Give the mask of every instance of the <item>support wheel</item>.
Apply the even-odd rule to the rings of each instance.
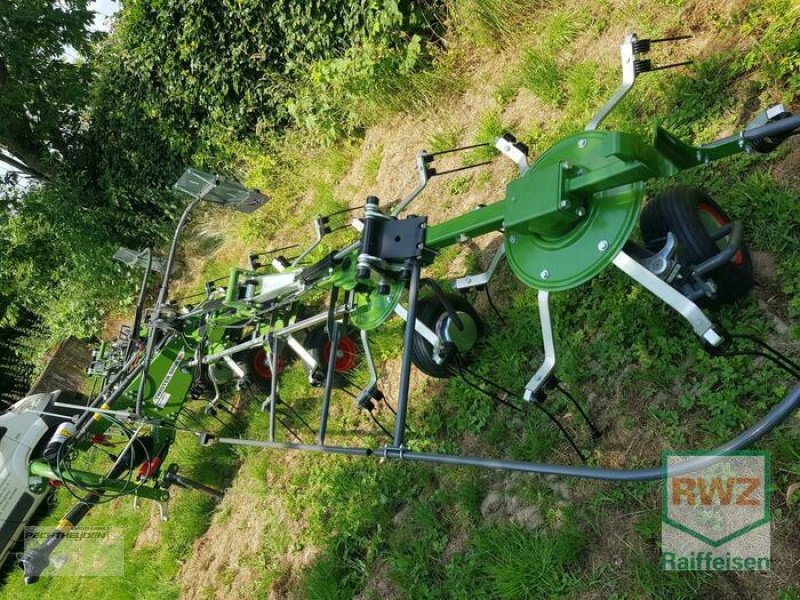
[[[462,357],[475,346],[483,330],[483,322],[473,307],[463,297],[454,295],[447,297],[463,323],[463,330],[459,331],[441,301],[435,296],[418,302],[417,319],[437,334],[440,339],[449,343],[450,352],[437,359],[434,353],[433,345],[418,332],[415,332],[412,350],[412,362],[423,373],[436,378],[449,378],[454,376],[457,359],[452,353],[457,353]]]
[[[252,385],[259,391],[267,393],[271,392],[272,378],[272,371],[269,362],[267,352],[262,346],[248,352],[245,358],[244,366]],[[282,373],[286,365],[286,361],[282,354],[278,354],[277,365],[278,374]]]
[[[649,250],[657,251],[663,246],[667,232],[672,232],[678,243],[678,259],[684,268],[699,264],[712,257],[725,248],[728,242],[728,236],[713,241],[712,236],[717,230],[732,222],[724,210],[703,190],[686,186],[675,186],[661,193],[646,204],[642,211],[640,222],[643,241]],[[733,301],[744,296],[753,285],[753,270],[751,258],[746,246],[744,242],[729,262],[709,274],[717,287],[716,298],[705,300],[720,304]]]
[[[326,376],[332,348],[332,343],[326,327],[322,326],[314,329],[309,333],[303,344],[319,366],[313,374],[306,366],[312,385],[324,386]],[[333,388],[340,389],[348,386],[348,374],[356,369],[360,353],[360,349],[354,338],[354,331],[348,327],[341,334],[335,360],[333,384]]]

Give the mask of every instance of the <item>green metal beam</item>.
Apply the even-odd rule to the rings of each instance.
[[[108,492],[124,493],[136,491],[137,496],[159,501],[167,501],[170,496],[168,490],[143,486],[138,486],[137,482],[119,479],[110,479],[94,473],[72,469],[67,473],[56,474],[46,462],[39,460],[35,460],[30,463],[29,471],[32,476],[41,477],[45,479],[65,482],[88,487],[101,493]]]
[[[462,236],[473,238],[502,228],[505,215],[505,201],[499,201],[489,205],[481,207],[437,225],[431,226],[428,230],[425,246],[433,249],[440,249],[458,242]]]

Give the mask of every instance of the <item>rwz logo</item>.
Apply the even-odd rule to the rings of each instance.
[[[754,451],[719,455],[687,452],[665,452],[662,500],[662,568],[714,570],[762,569],[764,564],[769,564],[770,551],[769,502],[769,458],[766,453]]]
[[[763,486],[761,478],[747,477],[729,477],[724,480],[719,476],[708,479],[701,477],[674,477],[670,479],[671,491],[671,505],[680,505],[684,502],[690,506],[702,505],[743,506],[759,506],[763,503],[759,498],[753,497],[754,493]]]

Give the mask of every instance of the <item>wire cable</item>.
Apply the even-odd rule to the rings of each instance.
[[[134,494],[146,484],[147,480],[143,479],[130,489],[127,487],[133,484],[133,472],[138,465],[130,465],[127,469],[127,475],[123,488],[112,493],[105,489],[84,484],[79,481],[73,469],[72,461],[76,450],[74,446],[78,439],[72,437],[72,441],[66,442],[59,447],[56,457],[54,472],[58,475],[64,487],[70,495],[80,502],[87,501],[75,491],[76,489],[86,494],[95,494],[99,496],[95,504],[106,503],[123,496]],[[145,457],[144,462],[148,463],[151,461],[150,454],[146,446],[139,437],[134,438],[134,433],[122,423],[109,415],[105,414],[102,416],[119,427],[128,438],[130,445],[124,452],[129,453],[133,457],[133,443],[138,443]],[[115,477],[119,481],[122,477]]]
[[[555,387],[565,396],[569,399],[579,412],[591,430],[594,438],[596,439],[601,436],[601,432],[594,424],[582,407],[571,393],[566,390],[559,382],[556,382]]]
[[[494,303],[490,290],[488,283],[487,285],[482,286],[486,294],[487,300],[490,306],[497,317],[502,324],[506,322],[502,315]]]
[[[542,402],[532,402],[538,409],[544,413],[553,424],[559,429],[573,449],[583,462],[586,463],[586,458],[570,434],[556,417],[542,405]],[[483,377],[476,373],[472,372],[464,365],[463,360],[458,354],[454,354],[459,368],[473,376],[505,393],[510,397],[517,398],[524,401],[519,395],[488,379]],[[517,411],[521,411],[521,408],[471,382],[462,374],[462,379],[469,385],[478,391],[483,393],[492,399]]]
[[[372,410],[368,410],[370,411],[367,411],[371,418],[374,423],[391,439],[393,439],[393,436],[374,415]]]
[[[753,335],[745,334],[732,334],[731,339],[742,339],[750,341],[772,354],[775,358],[765,357],[769,358],[772,362],[794,377],[800,379],[800,364],[792,360],[785,354],[779,351],[763,340]]]
[[[728,344],[721,348],[716,348],[706,345],[703,346],[706,351],[713,356],[718,357],[726,357],[745,356],[758,357],[766,359],[785,372],[796,379],[800,379],[800,364],[795,362],[783,353],[774,348],[769,344],[756,336],[748,334],[730,334],[728,337]],[[736,340],[746,340],[765,350],[766,352],[758,350],[744,348],[738,349],[732,347]]]

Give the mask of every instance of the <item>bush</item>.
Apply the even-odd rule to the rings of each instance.
[[[50,185],[30,191],[26,195],[9,198],[9,210],[0,213],[0,228],[5,242],[0,247],[0,295],[11,302],[5,315],[5,325],[13,325],[14,315],[20,314],[21,307],[38,315],[53,341],[71,335],[87,337],[97,333],[104,313],[110,308],[126,304],[130,299],[137,274],[129,272],[124,266],[110,260],[119,243],[114,234],[119,231],[118,215],[108,211],[86,209],[81,204],[79,190],[62,185]]]

